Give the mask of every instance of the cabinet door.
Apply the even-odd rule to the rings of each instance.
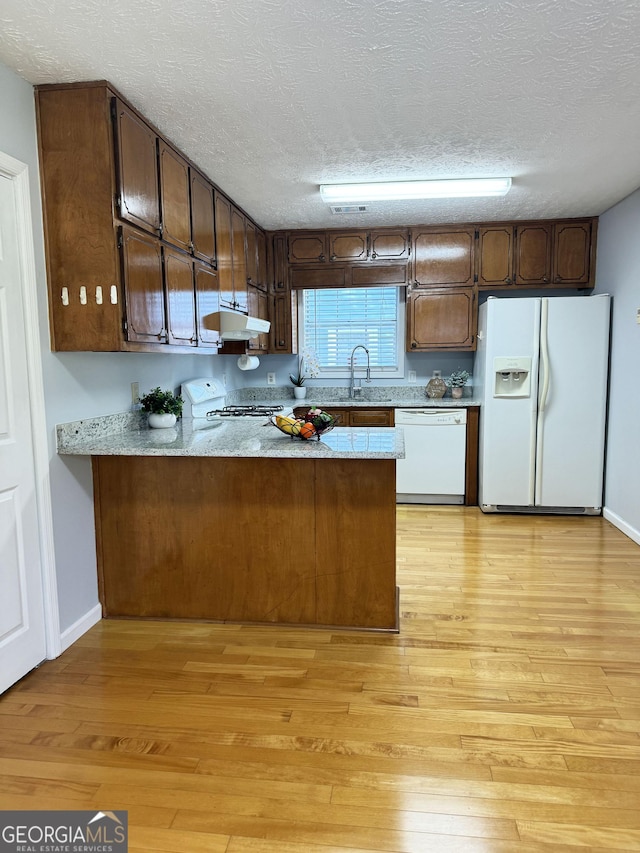
[[[267,253],[266,234],[261,230],[257,228],[256,233],[257,259],[257,279],[256,286],[261,289],[266,291],[268,288]]]
[[[276,292],[272,297],[270,303],[270,320],[271,324],[270,335],[270,353],[295,353],[297,349],[295,335],[297,323],[297,304],[295,292]]]
[[[326,236],[326,232],[298,232],[288,236],[288,260],[290,264],[321,262],[326,261],[327,255]]]
[[[325,408],[323,405],[322,409],[335,418],[335,426],[344,427],[348,427],[350,423],[350,408]],[[294,407],[294,416],[297,418],[303,418],[309,410],[310,406],[309,403],[305,406]]]
[[[364,409],[354,408],[350,410],[349,422],[349,426],[354,427],[372,427],[374,426],[387,427],[393,426],[393,410],[389,408],[373,409]]]
[[[558,223],[554,225],[553,252],[553,282],[561,286],[589,285],[591,273],[590,265],[592,221],[576,222]]]
[[[157,239],[126,226],[121,229],[121,244],[123,280],[125,295],[126,318],[125,327],[127,340],[133,342],[166,343],[167,338],[163,281],[161,245]]]
[[[276,235],[273,239],[273,288],[275,292],[282,292],[288,289],[287,269],[286,258],[286,250],[285,237]]]
[[[245,256],[246,272],[246,279],[247,285],[257,286],[258,273],[257,254],[257,238],[256,227],[252,221],[245,219],[245,246],[246,252]]]
[[[370,256],[371,260],[397,260],[410,258],[410,238],[408,229],[398,229],[396,230],[383,230],[370,232]]]
[[[170,146],[160,138],[158,142],[158,155],[160,170],[161,223],[161,236],[165,241],[186,251],[191,251],[190,193],[189,168],[187,162]]]
[[[477,323],[477,301],[475,288],[412,288],[408,296],[407,313],[407,351],[426,351],[443,349],[452,350],[475,350]]]
[[[167,312],[168,343],[173,345],[190,346],[196,346],[195,295],[193,267],[193,262],[191,258],[177,251],[164,246],[163,250],[164,258],[164,270]]]
[[[214,190],[209,181],[192,168],[190,172],[191,190],[191,226],[193,253],[195,257],[215,266],[216,260],[214,204]]]
[[[551,227],[547,225],[538,223],[520,225],[516,229],[515,252],[515,281],[517,285],[530,286],[544,286],[550,283],[551,275]]]
[[[248,311],[250,316],[255,316],[267,320],[269,319],[268,302],[267,293],[254,286],[248,286]],[[250,339],[247,349],[251,352],[256,353],[264,353],[269,351],[269,333],[262,333],[256,338]]]
[[[478,286],[483,287],[499,287],[513,284],[514,256],[514,230],[511,225],[499,226],[480,228],[478,232]]]
[[[221,344],[218,326],[217,312],[219,311],[219,300],[218,275],[216,271],[200,263],[196,262],[194,266],[196,297],[196,318],[198,341],[198,346],[218,349]]]
[[[232,239],[231,202],[224,196],[215,192],[215,220],[218,276],[220,306],[229,308],[233,308],[234,299],[232,257]]]
[[[443,286],[472,286],[474,279],[474,229],[447,228],[443,229],[415,230],[413,234],[414,274],[416,285]]]
[[[246,223],[244,215],[232,205],[231,209],[232,245],[232,258],[233,290],[234,294],[233,307],[240,312],[247,313],[247,282],[246,249],[245,239],[246,235]]]
[[[368,246],[367,233],[364,231],[344,233],[329,233],[329,259],[331,262],[350,261],[366,261],[368,257]]]
[[[117,147],[119,217],[155,234],[159,233],[160,222],[156,135],[141,118],[118,99],[114,99]]]

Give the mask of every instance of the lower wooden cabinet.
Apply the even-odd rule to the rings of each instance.
[[[475,350],[476,346],[477,316],[477,292],[475,287],[438,288],[432,287],[414,287],[409,290],[407,297],[407,351],[456,350],[456,351]]]
[[[394,427],[394,410],[389,407],[371,408],[359,407],[355,408],[349,407],[340,408],[332,407],[326,408],[321,405],[322,409],[330,414],[335,418],[335,426],[346,427]],[[304,417],[309,408],[309,404],[305,407],[295,407],[294,412],[295,417]]]

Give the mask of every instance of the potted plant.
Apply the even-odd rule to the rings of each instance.
[[[182,414],[183,402],[181,397],[168,390],[163,390],[158,386],[150,391],[140,399],[141,406],[144,411],[148,413],[148,422],[150,427],[155,428],[165,428],[174,426],[176,422],[177,417]]]
[[[447,386],[451,388],[451,394],[452,398],[457,399],[462,398],[463,388],[470,377],[469,371],[458,369],[453,371],[446,381]]]
[[[305,349],[300,356],[298,363],[298,369],[296,373],[290,375],[290,380],[294,386],[293,390],[295,398],[302,399],[306,397],[306,391],[305,382],[307,378],[313,378],[317,376],[319,371],[319,367],[316,355],[311,350]]]

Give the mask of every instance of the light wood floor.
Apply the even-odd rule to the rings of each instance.
[[[0,808],[129,809],[131,851],[194,853],[427,853],[549,853],[640,850],[640,548],[601,518],[483,516],[476,508],[404,507],[398,509],[398,554],[402,620],[400,635],[137,621],[103,621],[58,659],[47,663],[0,699]]]

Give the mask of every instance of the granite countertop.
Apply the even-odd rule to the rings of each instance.
[[[401,429],[384,427],[354,428],[337,428],[323,435],[319,441],[294,439],[281,432],[273,425],[259,418],[245,419],[220,419],[204,429],[195,429],[191,419],[180,419],[174,428],[162,429],[149,429],[140,413],[124,413],[57,425],[58,453],[62,455],[83,455],[239,457],[318,459],[391,459],[404,458],[404,436]]]
[[[424,386],[375,386],[371,388],[363,388],[364,398],[349,398],[347,388],[307,386],[307,396],[303,399],[294,398],[292,388],[279,386],[272,388],[259,387],[242,389],[229,395],[228,402],[239,402],[251,404],[277,405],[300,407],[316,405],[322,408],[380,407],[387,408],[464,408],[472,406],[480,406],[480,400],[473,396],[473,388],[464,387],[465,396],[459,399],[453,399],[448,395],[439,399],[427,398]]]

